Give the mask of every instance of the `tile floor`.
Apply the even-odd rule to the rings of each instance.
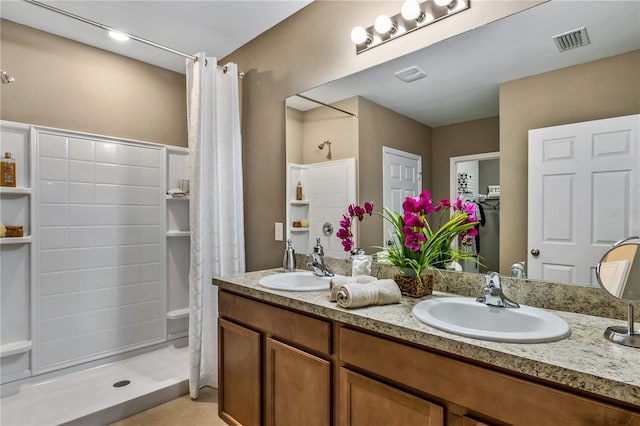
[[[205,387],[200,392],[199,398],[195,401],[190,399],[189,395],[185,395],[181,397],[168,402],[112,424],[111,426],[226,426],[225,422],[218,418],[218,397],[217,389]]]

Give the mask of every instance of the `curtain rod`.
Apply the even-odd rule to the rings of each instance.
[[[108,31],[113,31],[122,33],[122,31],[88,19],[35,0],[23,0],[26,2],[34,5],[80,21]],[[131,34],[125,33],[129,38],[137,41],[174,54],[197,61],[197,57],[168,47],[143,38]]]
[[[23,0],[26,2],[34,5],[68,17],[108,31],[113,31],[122,33],[122,31],[97,22],[49,5],[35,0]],[[197,56],[188,54],[160,44],[128,33],[123,33],[132,39],[139,42],[192,60],[196,63],[198,59]],[[226,74],[227,70],[227,67],[218,65],[218,68],[223,70]],[[238,75],[241,80],[244,76],[244,72],[240,71],[239,70]],[[205,66],[207,62],[205,58]]]
[[[348,111],[338,108],[333,106],[314,99],[307,97],[303,95],[298,94],[295,96],[297,96],[306,100],[319,104],[338,111],[344,113],[353,117],[354,118],[358,118],[357,114],[352,113]]]

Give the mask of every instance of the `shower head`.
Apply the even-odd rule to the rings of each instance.
[[[3,70],[0,70],[0,79],[3,84],[7,84],[12,82],[15,81],[15,78]]]
[[[322,151],[325,145],[328,146],[328,153],[326,158],[329,159],[333,158],[332,157],[331,150],[331,144],[330,140],[327,140],[318,145],[318,148]]]

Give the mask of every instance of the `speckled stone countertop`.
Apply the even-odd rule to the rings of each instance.
[[[412,316],[412,307],[420,301],[430,297],[445,297],[451,294],[435,291],[433,295],[420,299],[403,297],[400,304],[352,309],[344,309],[332,302],[328,302],[327,291],[295,292],[272,290],[258,285],[259,279],[265,276],[284,272],[279,268],[214,279],[214,284],[223,289],[354,326],[497,367],[581,390],[636,406],[640,409],[640,349],[627,347],[612,343],[603,338],[603,331],[610,325],[627,325],[624,321],[568,312],[552,311],[571,325],[571,337],[556,342],[529,344],[503,343],[480,340],[455,335],[427,326]]]

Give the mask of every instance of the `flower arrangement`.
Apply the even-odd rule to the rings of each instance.
[[[336,235],[336,236],[343,241],[341,242],[345,251],[353,251],[355,248],[355,244],[353,240],[353,235],[351,231],[351,227],[353,222],[356,218],[360,221],[362,221],[365,214],[372,215],[374,204],[370,202],[365,202],[363,207],[354,204],[348,205],[348,214],[343,215],[343,218],[340,222],[340,228]]]
[[[418,278],[427,267],[444,268],[452,262],[463,260],[475,260],[474,256],[452,246],[452,242],[456,239],[462,244],[469,244],[478,231],[474,227],[477,222],[474,203],[465,203],[459,196],[455,201],[443,200],[434,205],[427,190],[423,190],[418,197],[407,197],[403,203],[403,214],[397,213],[385,208],[382,217],[390,222],[393,228],[391,241],[392,245],[386,249],[385,258],[394,266],[412,271]],[[366,202],[363,207],[351,204],[340,223],[341,228],[336,234],[341,240],[345,251],[351,251],[354,246],[351,226],[356,219],[362,221],[365,214],[373,214],[373,203]],[[439,214],[437,228],[432,229],[427,219],[432,214]],[[452,208],[453,214],[449,214]]]

